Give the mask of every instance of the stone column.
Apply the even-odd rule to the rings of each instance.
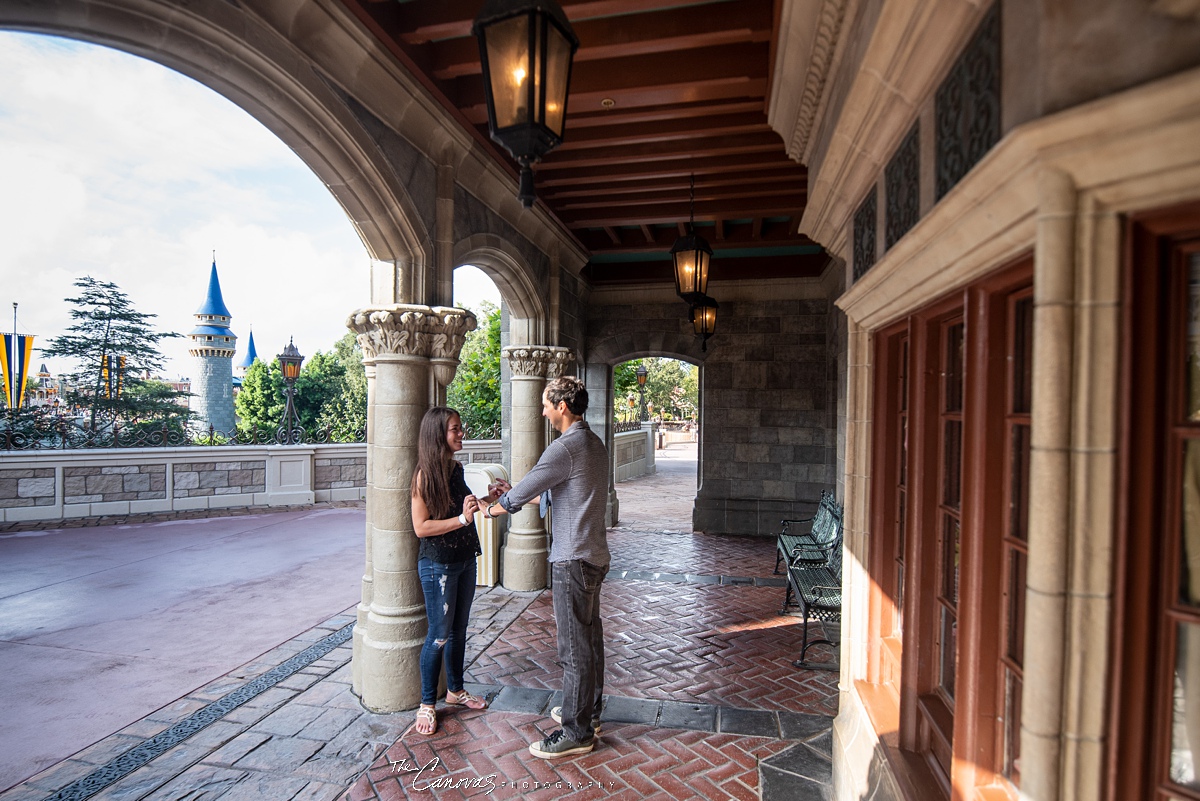
[[[545,424],[542,418],[542,394],[547,379],[562,376],[573,357],[569,349],[549,346],[517,346],[503,348],[502,353],[512,372],[511,480],[514,485],[534,466],[545,448]],[[547,535],[536,504],[530,503],[512,517],[501,558],[503,587],[516,591],[542,590],[546,586],[548,548]]]
[[[474,315],[459,309],[396,304],[385,308],[359,310],[350,317],[346,325],[357,333],[365,363],[374,366],[375,377],[369,395],[367,515],[367,571],[371,578],[364,580],[365,625],[361,608],[355,634],[352,673],[364,707],[381,713],[416,707],[420,700],[419,656],[426,630],[423,596],[416,570],[418,543],[411,520],[410,485],[416,463],[419,423],[429,404],[431,375],[438,383],[451,381],[466,333],[476,326]]]
[[[361,697],[363,693],[362,686],[362,644],[367,628],[367,619],[373,595],[372,525],[371,512],[375,505],[370,501],[371,489],[373,485],[372,472],[373,461],[370,444],[371,434],[374,428],[375,390],[375,364],[372,357],[363,356],[367,383],[367,427],[368,443],[366,465],[366,491],[368,496],[365,525],[365,566],[361,590],[361,599],[357,609],[356,625],[353,631],[351,672],[353,693]]]

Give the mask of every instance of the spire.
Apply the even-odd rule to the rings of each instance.
[[[199,315],[206,315],[228,317],[232,316],[224,303],[219,283],[214,253],[207,295],[203,304],[195,313]]]
[[[245,356],[236,366],[241,369],[248,369],[258,357],[254,343],[252,327],[249,334],[247,351]]]

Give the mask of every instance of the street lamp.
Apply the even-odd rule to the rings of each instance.
[[[636,402],[634,394],[630,392],[627,397],[628,405],[628,413],[627,420],[631,422],[634,418],[634,411]]]
[[[648,420],[647,408],[645,397],[645,385],[647,378],[648,372],[644,364],[640,364],[635,372],[638,385],[638,390],[640,398],[640,413],[639,418],[642,422]]]
[[[521,166],[518,196],[524,208],[531,207],[535,198],[531,165],[562,142],[572,61],[579,42],[564,12],[553,0],[488,0],[475,19],[471,32],[478,38],[490,137],[503,146]]]
[[[294,338],[290,338],[289,343],[278,357],[285,386],[286,405],[281,426],[277,432],[277,440],[282,444],[300,444],[304,434],[294,402],[294,384],[299,375],[303,357],[294,345]]]

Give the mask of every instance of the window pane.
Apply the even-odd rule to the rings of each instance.
[[[944,363],[943,369],[945,377],[944,412],[958,412],[962,410],[963,388],[963,335],[964,327],[961,322],[950,327],[946,332]]]
[[[956,672],[956,615],[946,608],[939,605],[941,617],[941,629],[939,661],[940,675],[939,683],[950,699],[954,700]]]
[[[1007,621],[1007,656],[1018,665],[1023,665],[1024,619],[1025,609],[1026,567],[1027,555],[1018,550],[1011,549],[1009,559],[1009,575]]]
[[[1189,257],[1188,276],[1189,283],[1188,294],[1188,322],[1186,354],[1188,383],[1187,404],[1187,413],[1190,420],[1200,420],[1200,252]]]
[[[943,486],[943,503],[951,508],[958,509],[960,504],[961,496],[961,463],[962,441],[962,422],[958,420],[945,420],[944,427],[943,457],[944,461]]]
[[[1196,775],[1195,757],[1200,746],[1200,625],[1181,623],[1177,628],[1178,639],[1175,671],[1173,685],[1171,747],[1169,771],[1170,780],[1178,785],[1200,790]]]
[[[1020,734],[1022,679],[1006,667],[1005,672],[1004,746],[1003,774],[1016,786],[1020,786]]]
[[[1010,536],[1025,541],[1029,538],[1027,530],[1029,511],[1028,502],[1030,451],[1030,426],[1026,424],[1018,424],[1011,427],[1011,496],[1009,500],[1010,508]]]
[[[1185,446],[1181,496],[1183,508],[1182,513],[1180,600],[1185,605],[1200,606],[1200,440],[1188,440]]]
[[[953,606],[957,606],[959,583],[960,536],[961,532],[959,520],[951,515],[943,515],[941,575],[942,579],[942,597]]]

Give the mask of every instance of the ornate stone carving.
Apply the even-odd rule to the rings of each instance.
[[[386,307],[361,309],[350,315],[346,323],[347,327],[355,332],[366,361],[371,361],[381,355],[409,355],[456,362],[467,333],[478,325],[474,314],[461,309],[398,304]]]
[[[565,374],[566,367],[575,359],[570,349],[552,346],[527,345],[505,347],[502,351],[503,358],[508,361],[510,368],[516,376],[555,378]]]
[[[808,151],[813,126],[825,94],[825,89],[845,12],[846,0],[826,0],[822,4],[812,47],[812,51],[792,138],[788,148],[788,155],[796,161],[807,163],[811,155]]]

